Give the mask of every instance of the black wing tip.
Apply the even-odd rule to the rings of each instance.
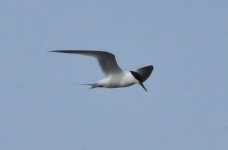
[[[147,68],[153,70],[154,68],[154,66],[150,64],[151,65],[147,65],[143,66],[140,68],[138,69]]]
[[[83,50],[77,49],[78,50],[74,49],[70,49],[66,50],[50,50],[47,52],[100,52],[113,54],[111,52],[103,50],[85,50],[87,49]]]
[[[108,51],[98,50],[51,50],[47,52],[51,52],[64,53],[76,54],[78,54],[82,53],[80,54],[87,53],[96,53],[97,52],[105,54],[114,56],[114,57],[116,56],[112,53]]]
[[[56,52],[56,50],[50,50],[47,52]]]
[[[62,53],[75,54],[79,53],[84,51],[74,50],[49,50],[51,51],[47,51],[50,52]]]
[[[50,50],[47,52],[63,52],[60,50]]]
[[[47,52],[56,52],[63,53],[72,52],[74,50],[50,50]]]
[[[154,68],[154,66],[152,65],[149,65],[145,67],[149,67],[152,71]]]

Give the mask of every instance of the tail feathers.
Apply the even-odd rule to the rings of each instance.
[[[82,85],[86,85],[91,87],[88,89],[92,89],[98,87],[99,87],[97,83],[92,83],[90,84],[79,84]]]

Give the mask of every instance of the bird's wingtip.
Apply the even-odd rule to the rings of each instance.
[[[56,50],[50,50],[47,52],[59,52]]]

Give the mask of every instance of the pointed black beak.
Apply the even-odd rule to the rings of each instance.
[[[139,82],[139,84],[143,87],[146,92],[147,92],[147,90],[145,86],[144,86],[142,82]]]

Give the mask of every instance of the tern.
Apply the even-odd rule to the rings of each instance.
[[[111,53],[106,51],[88,50],[52,50],[48,52],[66,53],[71,54],[76,54],[90,56],[95,57],[98,61],[101,69],[105,75],[105,78],[102,79],[94,83],[88,84],[82,84],[85,85],[89,85],[91,89],[99,87],[108,88],[112,88],[127,87],[132,85],[137,84],[141,85],[143,89],[147,92],[147,90],[143,83],[143,82],[147,80],[154,68],[153,65],[148,65],[134,70],[124,71],[119,67],[116,61],[115,56],[115,55]]]

